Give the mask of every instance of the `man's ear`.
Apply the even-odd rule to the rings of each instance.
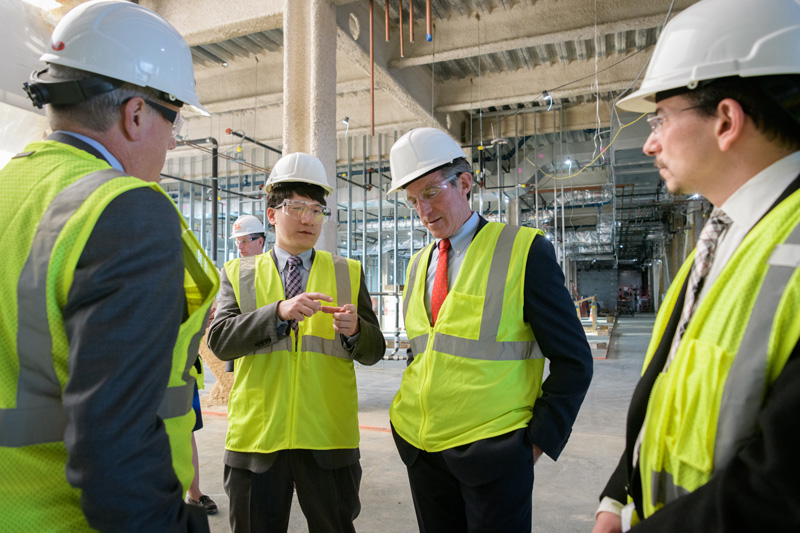
[[[144,131],[147,121],[150,117],[147,114],[146,104],[141,97],[134,97],[129,100],[122,106],[121,117],[121,126],[122,132],[129,141],[140,141],[144,135]]]
[[[275,226],[276,218],[276,209],[272,208],[273,207],[268,207],[267,210],[267,218],[269,222],[271,225]]]
[[[730,98],[724,98],[718,105],[717,109],[716,122],[714,130],[720,151],[726,151],[730,149],[737,140],[741,138],[747,117],[743,110],[741,105],[737,100]]]
[[[465,193],[471,191],[472,181],[472,175],[468,172],[462,172],[459,176],[458,182],[459,184],[459,192],[463,192]]]

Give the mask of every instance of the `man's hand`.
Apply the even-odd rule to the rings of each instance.
[[[277,312],[278,318],[284,321],[295,320],[299,322],[319,311],[322,306],[319,301],[333,302],[333,298],[323,293],[317,292],[304,292],[291,299],[282,301],[278,305]]]
[[[596,523],[591,533],[622,533],[622,527],[621,518],[619,515],[609,512],[602,511],[596,514]]]
[[[213,321],[215,314],[216,309],[215,307],[211,307],[208,318],[207,323],[206,329],[210,326]]]
[[[542,449],[535,444],[532,445],[533,451],[533,460],[534,464],[535,464],[543,453]]]
[[[356,305],[352,304],[347,304],[341,307],[322,306],[322,311],[334,315],[333,327],[335,331],[346,336],[350,337],[359,332],[359,320]]]

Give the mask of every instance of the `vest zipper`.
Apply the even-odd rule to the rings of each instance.
[[[419,440],[423,450],[427,449],[426,440],[428,421],[428,409],[427,402],[429,393],[430,385],[431,366],[433,357],[432,345],[435,334],[433,327],[429,329],[428,339],[424,353],[428,355],[422,358],[425,369],[423,376],[423,381],[420,390],[420,404],[422,419],[420,426]]]
[[[299,345],[299,339],[300,335],[298,326],[298,332],[295,334],[293,329],[289,335],[294,335],[294,341],[292,344],[294,348],[291,352],[291,381],[292,385],[290,397],[291,397],[290,403],[289,440],[289,449],[293,449],[296,443],[297,425],[297,397],[298,385]]]

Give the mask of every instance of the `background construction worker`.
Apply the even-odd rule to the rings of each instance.
[[[652,131],[643,150],[653,156],[668,189],[675,194],[699,193],[715,206],[694,251],[675,277],[657,317],[641,380],[634,391],[627,420],[626,451],[603,493],[594,532],[643,531],[800,531],[800,460],[800,427],[795,421],[800,408],[800,280],[796,276],[800,245],[800,98],[800,4],[791,0],[704,0],[683,11],[663,28],[641,88],[620,102],[621,109],[656,113],[649,118]]]
[[[242,215],[233,223],[233,232],[230,238],[234,239],[241,257],[245,257],[257,255],[263,253],[266,240],[266,234],[265,229],[262,223],[256,216],[250,215]]]
[[[26,89],[35,106],[46,106],[52,134],[44,141],[31,143],[0,172],[0,243],[5,255],[0,267],[0,282],[5,301],[0,312],[0,522],[3,531],[208,531],[206,513],[182,502],[193,475],[190,434],[196,418],[190,406],[194,381],[189,374],[206,314],[219,285],[218,274],[168,196],[157,184],[167,151],[173,148],[184,104],[204,112],[195,93],[191,53],[184,39],[160,16],[134,3],[107,0],[84,3],[71,11],[58,23],[42,57],[48,68],[32,74]]]
[[[474,175],[462,149],[445,133],[430,127],[409,131],[392,146],[390,157],[392,184],[389,194],[405,189],[405,199],[437,241],[416,254],[409,265],[403,299],[405,323],[414,358],[406,370],[389,412],[398,453],[406,465],[420,530],[428,532],[522,532],[531,531],[533,464],[543,452],[555,460],[563,449],[593,373],[591,351],[569,295],[552,246],[539,230],[488,222],[470,209],[469,198]],[[550,360],[549,377],[542,383],[544,356]]]
[[[235,359],[236,371],[228,408],[229,422],[226,442],[224,486],[230,500],[230,521],[233,532],[287,531],[294,483],[310,532],[351,532],[360,508],[358,493],[361,475],[359,460],[358,402],[353,360],[368,365],[378,362],[385,352],[385,342],[374,313],[359,262],[313,249],[328,213],[324,197],[331,192],[323,165],[317,158],[302,152],[283,156],[274,167],[266,185],[268,219],[276,230],[276,245],[270,252],[226,262],[216,315],[208,334],[208,347],[223,360]]]

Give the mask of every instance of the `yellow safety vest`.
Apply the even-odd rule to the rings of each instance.
[[[5,258],[0,267],[0,279],[6,288],[4,305],[0,309],[0,423],[0,523],[9,530],[46,531],[81,531],[90,529],[80,507],[80,490],[70,487],[64,473],[67,455],[63,441],[66,419],[61,403],[62,391],[68,380],[68,341],[61,315],[72,283],[75,266],[100,215],[109,203],[126,191],[147,186],[164,193],[158,185],[124,175],[82,150],[55,141],[42,141],[25,147],[33,155],[13,160],[1,171],[0,227],[14,239],[4,238]],[[169,436],[175,473],[186,490],[194,475],[191,459],[191,433],[195,416],[191,408],[194,382],[189,376],[207,313],[219,285],[218,273],[181,217],[185,268],[185,291],[190,314],[180,328],[167,390],[159,412]]]
[[[668,369],[657,377],[649,397],[639,458],[644,514],[646,518],[668,503],[697,489],[728,464],[744,443],[758,431],[756,419],[769,389],[780,374],[800,335],[800,282],[795,274],[800,261],[800,192],[796,192],[771,211],[750,231],[697,308]],[[646,369],[661,339],[693,260],[691,255],[683,265],[670,288],[657,318],[644,365]]]
[[[342,345],[339,335],[333,329],[333,315],[319,312],[299,323],[298,339],[290,328],[289,335],[266,347],[235,361],[235,375],[228,406],[228,427],[225,449],[237,452],[268,453],[284,449],[351,449],[359,446],[357,387],[352,356]],[[286,298],[282,281],[271,252],[232,260],[225,264],[226,274],[231,283],[241,312],[246,313]],[[335,301],[321,304],[337,307],[358,302],[361,272],[360,262],[316,250],[305,292],[320,292],[331,296]]]
[[[400,436],[416,447],[433,453],[509,432],[529,425],[535,400],[540,396],[544,361],[530,326],[523,319],[525,273],[528,254],[533,240],[542,231],[489,222],[477,234],[465,254],[461,268],[441,307],[435,327],[429,324],[424,302],[427,267],[433,244],[416,254],[409,265],[403,299],[405,325],[415,358],[405,371],[400,388],[390,407],[391,422]]]

